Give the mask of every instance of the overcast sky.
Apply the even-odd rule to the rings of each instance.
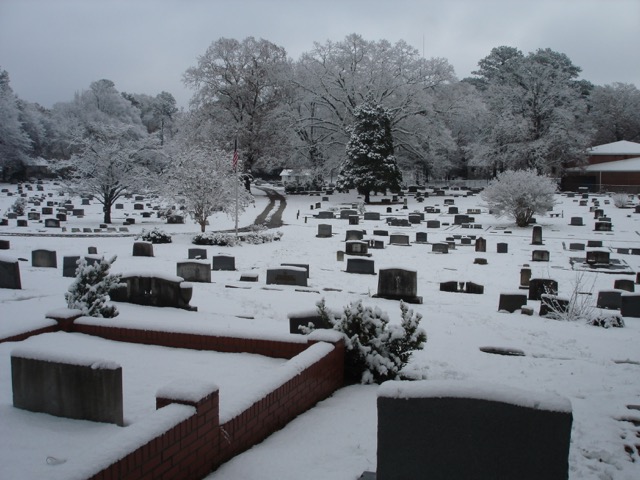
[[[342,41],[349,33],[358,33],[368,40],[406,41],[428,57],[443,57],[449,60],[460,80],[477,68],[477,62],[489,54],[492,48],[503,45],[517,47],[525,53],[547,47],[566,54],[583,71],[581,77],[601,86],[615,82],[633,83],[640,88],[640,0],[454,0],[444,1],[422,0],[78,0],[0,0],[0,68],[8,71],[14,92],[22,99],[49,107],[57,102],[71,100],[75,92],[87,89],[91,82],[104,78],[112,80],[120,92],[155,94],[165,91],[172,93],[180,106],[186,107],[192,94],[182,83],[182,75],[213,42],[221,37],[243,39],[249,36],[266,39],[284,48],[293,60],[313,48],[313,42]]]

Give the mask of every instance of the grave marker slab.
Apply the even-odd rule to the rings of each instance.
[[[177,262],[176,271],[177,276],[183,278],[186,282],[211,283],[211,269],[207,260],[192,260],[188,261]]]
[[[395,300],[402,300],[409,303],[413,303],[422,304],[422,297],[417,296],[417,272],[412,270],[408,270],[396,268],[380,269],[379,272],[377,297]]]
[[[217,271],[235,271],[236,267],[235,266],[235,257],[230,255],[213,255],[212,258],[212,270]]]
[[[32,250],[32,266],[35,267],[53,268],[57,268],[57,258],[56,251],[42,249]]]
[[[4,256],[0,256],[0,288],[13,289],[21,289],[21,282],[19,260]]]
[[[305,268],[297,267],[281,267],[279,268],[272,268],[267,270],[267,274],[266,283],[269,284],[299,286],[307,286],[307,271]]]
[[[348,258],[347,261],[347,267],[346,269],[347,273],[364,274],[368,274],[375,275],[374,260],[370,259],[360,258]]]

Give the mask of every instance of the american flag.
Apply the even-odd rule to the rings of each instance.
[[[234,144],[234,150],[232,164],[233,169],[235,170],[237,169],[238,159],[237,145],[237,141],[235,141]]]

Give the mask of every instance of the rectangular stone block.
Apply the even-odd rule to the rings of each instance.
[[[63,417],[123,425],[122,367],[109,361],[52,354],[35,350],[18,349],[13,351],[11,357],[13,400],[14,407],[36,412],[41,412]]]

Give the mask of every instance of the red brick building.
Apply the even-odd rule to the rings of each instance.
[[[588,150],[588,162],[585,166],[568,169],[562,181],[562,189],[568,191],[577,191],[579,187],[588,187],[590,191],[598,192],[615,191],[633,193],[640,193],[640,144],[627,141],[620,141],[594,147]]]

